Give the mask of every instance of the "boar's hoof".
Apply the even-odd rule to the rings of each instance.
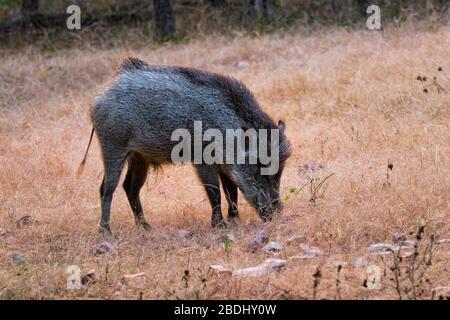
[[[144,229],[144,230],[149,231],[152,229],[151,225],[147,222],[143,221],[145,222],[140,222],[136,224]]]
[[[212,224],[212,228],[219,229],[226,229],[227,227],[227,225],[223,219],[218,221],[217,220],[213,220],[211,226]]]
[[[113,239],[117,238],[113,235],[109,226],[100,226],[98,232],[99,230],[99,233],[103,235],[105,237],[110,238],[115,238]]]

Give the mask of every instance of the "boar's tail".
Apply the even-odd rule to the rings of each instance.
[[[77,178],[79,178],[83,172],[87,157],[88,153],[92,140],[94,132],[94,127],[92,127],[92,128],[88,145],[83,159],[79,166],[76,174]]]

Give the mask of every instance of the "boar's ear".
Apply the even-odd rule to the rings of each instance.
[[[284,134],[285,126],[285,125],[284,121],[280,120],[279,120],[278,124],[278,128],[282,134]]]

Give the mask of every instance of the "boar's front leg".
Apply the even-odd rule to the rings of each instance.
[[[222,173],[220,173],[220,178],[228,204],[228,220],[238,219],[239,217],[237,205],[238,196],[238,192],[237,187],[226,174]]]
[[[208,197],[210,203],[212,208],[212,220],[211,224],[213,228],[217,227],[222,228],[226,227],[226,224],[222,215],[221,208],[221,198],[220,189],[219,174],[216,167],[208,165],[197,165],[196,168],[199,177],[206,190]]]

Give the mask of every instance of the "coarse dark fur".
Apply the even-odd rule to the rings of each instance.
[[[137,223],[149,229],[149,225],[145,220],[139,196],[139,192],[146,179],[149,167],[172,162],[170,153],[177,142],[171,140],[172,131],[183,127],[193,133],[193,121],[202,121],[203,130],[211,128],[218,129],[223,132],[227,129],[280,129],[279,148],[279,171],[273,176],[262,176],[259,171],[259,165],[241,164],[217,164],[213,165],[195,164],[198,175],[205,188],[212,207],[212,226],[226,226],[221,212],[220,185],[221,180],[228,204],[228,219],[238,218],[237,201],[237,188],[241,190],[245,197],[257,210],[262,219],[270,219],[273,213],[282,207],[279,192],[280,181],[285,162],[290,155],[290,145],[284,134],[284,123],[280,121],[278,125],[263,111],[250,91],[240,81],[221,75],[202,71],[191,68],[168,66],[153,66],[133,57],[123,61],[110,87],[103,95],[96,97],[91,114],[94,129],[100,142],[105,170],[100,190],[102,208],[101,231],[111,234],[109,223],[111,202],[124,164],[128,159],[128,170],[123,184]]]

